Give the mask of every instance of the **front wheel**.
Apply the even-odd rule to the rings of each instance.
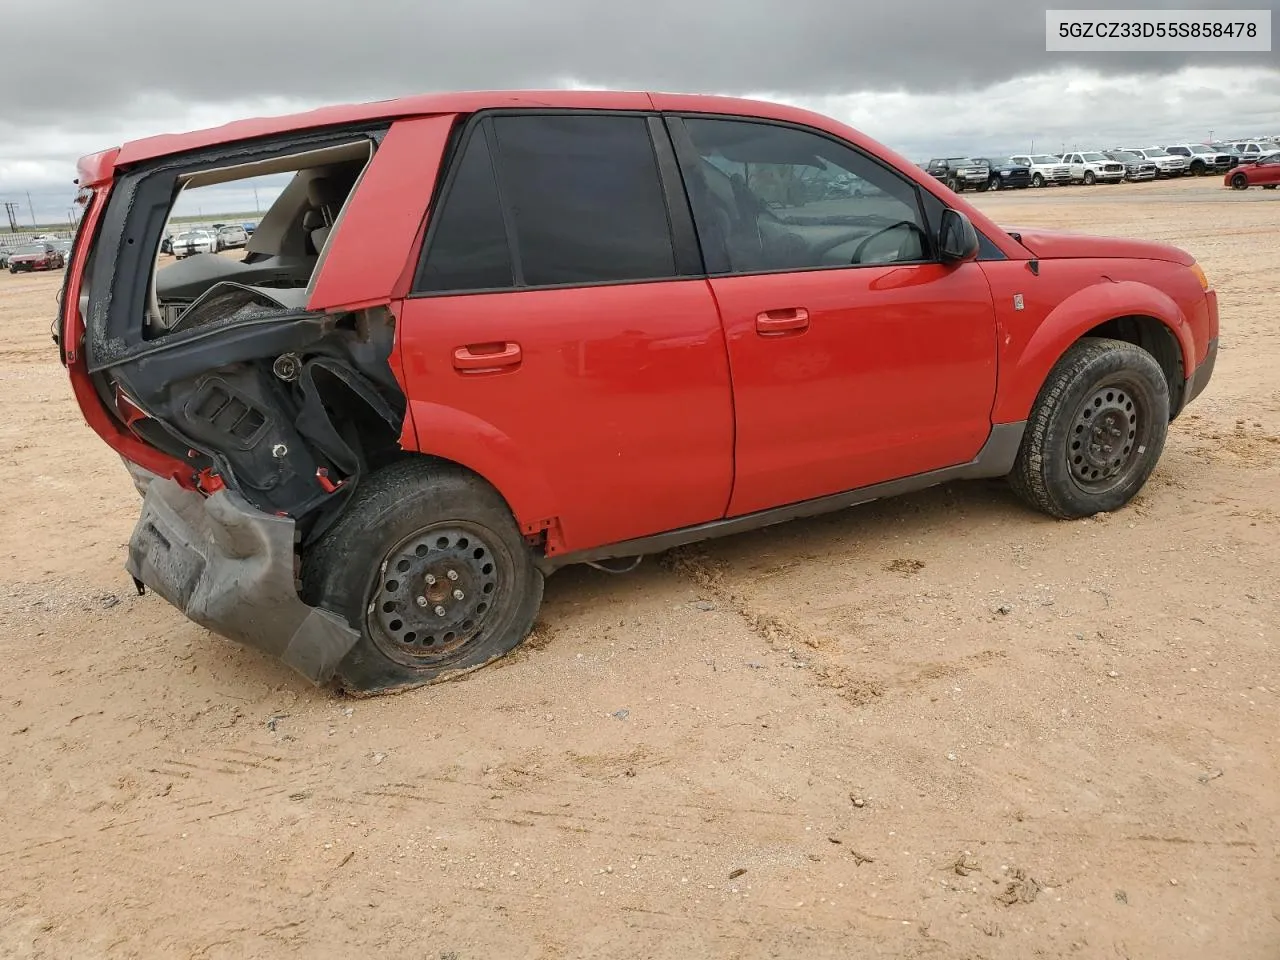
[[[305,555],[302,569],[303,599],[342,616],[361,636],[336,670],[335,685],[348,693],[371,694],[418,686],[484,665],[515,648],[530,631],[543,594],[543,577],[504,500],[488,483],[458,466],[413,458],[387,467],[362,480],[345,512]]]
[[[1083,184],[1093,186],[1096,182],[1096,176],[1093,171],[1085,171],[1083,178]]]
[[[1231,180],[1231,185],[1233,189],[1240,190],[1244,190],[1248,188],[1248,178],[1243,174],[1235,174]]]
[[[1040,188],[1044,186],[1045,182],[1043,176],[1039,173],[1033,174],[1031,182],[1033,187]]]
[[[1057,518],[1073,519],[1118,509],[1130,501],[1143,486],[1160,458],[1168,428],[1170,399],[1166,376],[1151,354],[1130,343],[1102,338],[1084,338],[1069,349],[1052,369],[1032,409],[1010,480],[1013,490],[1030,506]]]
[[[998,191],[1002,189],[1002,182],[999,176],[993,176],[989,182],[988,188],[989,190]]]

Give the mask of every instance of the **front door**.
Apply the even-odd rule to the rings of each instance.
[[[413,295],[403,303],[400,336],[409,404],[421,450],[460,461],[487,476],[501,492],[525,486],[542,491],[543,515],[518,517],[525,524],[554,519],[559,549],[587,548],[723,517],[732,481],[733,418],[726,348],[715,304],[702,271],[673,159],[666,179],[659,174],[658,151],[671,155],[660,121],[640,115],[536,115],[525,112],[474,121],[459,151],[431,224]],[[689,250],[674,241],[672,225],[683,217]],[[667,203],[673,189],[681,203]]]
[[[738,515],[968,462],[988,437],[996,380],[996,331],[991,293],[979,264],[938,263],[916,185],[888,166],[824,134],[778,123],[687,117],[671,121],[728,344],[736,417],[735,480],[729,515]]]

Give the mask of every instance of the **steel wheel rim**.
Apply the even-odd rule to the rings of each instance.
[[[1149,412],[1138,391],[1127,381],[1115,380],[1095,388],[1078,407],[1072,419],[1066,446],[1066,461],[1072,481],[1087,494],[1105,493],[1125,484],[1141,466],[1152,424]]]
[[[439,667],[459,659],[469,648],[490,634],[501,616],[502,598],[509,596],[514,564],[497,534],[478,524],[461,521],[446,521],[428,526],[401,540],[387,552],[372,583],[365,618],[366,629],[376,648],[398,663],[419,668]]]

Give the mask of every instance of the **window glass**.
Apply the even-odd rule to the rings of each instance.
[[[483,128],[477,126],[471,135],[459,160],[454,180],[442,199],[443,205],[434,224],[429,247],[417,287],[420,291],[458,291],[512,287],[513,274],[509,248],[489,150]]]
[[[926,260],[929,248],[915,184],[837,141],[794,128],[749,121],[686,118],[685,125],[698,156],[699,176],[689,185],[709,271],[726,264],[729,272],[740,272]]]
[[[495,121],[503,198],[513,218],[523,280],[526,285],[574,284],[666,278],[676,276],[675,255],[664,195],[645,117],[543,115],[498,117]]]

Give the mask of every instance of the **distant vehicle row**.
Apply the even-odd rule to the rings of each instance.
[[[980,191],[1077,184],[1115,183],[1192,175],[1219,174],[1255,164],[1262,158],[1280,152],[1280,145],[1264,141],[1242,141],[1234,144],[1173,144],[1166,147],[1123,147],[1102,151],[1079,151],[1060,155],[1030,154],[1001,157],[936,157],[921,167],[956,192],[972,189]]]

